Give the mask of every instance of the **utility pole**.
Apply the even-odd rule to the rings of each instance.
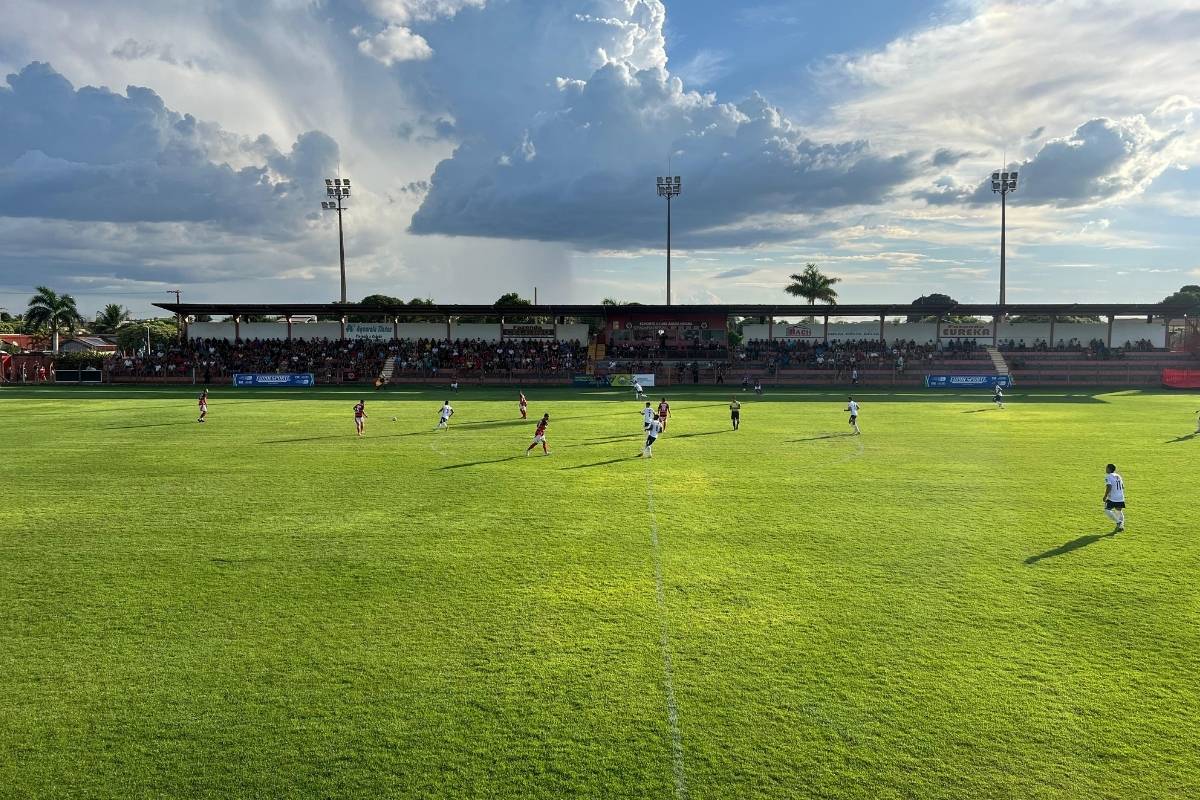
[[[176,314],[177,330],[177,341],[182,343],[182,315],[177,308]],[[174,290],[166,290],[166,292],[174,294],[176,298],[176,304],[177,306],[181,304],[181,290],[176,289]]]
[[[667,272],[666,295],[666,304],[671,306],[671,202],[673,198],[679,196],[681,192],[681,176],[657,176],[656,183],[658,196],[667,198],[667,237],[666,260]]]
[[[341,178],[327,179],[325,181],[328,196],[335,199],[331,201],[323,201],[320,206],[325,210],[336,210],[338,217],[340,279],[340,302],[343,304],[347,303],[346,271],[342,214],[345,209],[342,199],[350,197],[350,180]]]

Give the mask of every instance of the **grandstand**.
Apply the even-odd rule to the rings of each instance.
[[[119,381],[225,379],[234,372],[313,372],[319,382],[368,382],[380,376],[392,383],[443,382],[451,378],[480,383],[568,383],[632,374],[653,375],[659,384],[728,384],[762,380],[771,385],[808,386],[846,385],[920,386],[928,374],[1009,375],[1022,386],[1144,386],[1160,384],[1163,369],[1197,369],[1200,364],[1195,352],[1171,351],[1171,322],[1185,311],[1169,304],[1092,304],[950,305],[943,308],[890,304],[827,306],[789,305],[541,305],[535,306],[449,305],[380,307],[354,304],[160,304],[156,305],[185,319],[198,315],[225,317],[227,321],[189,325],[186,345],[144,359],[114,358],[108,379]],[[1007,317],[1045,321],[1011,323]],[[242,322],[272,316],[276,322]],[[1081,316],[1105,322],[1077,322]],[[1194,331],[1196,319],[1183,322]]]

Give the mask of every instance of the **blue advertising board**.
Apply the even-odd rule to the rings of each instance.
[[[310,387],[315,385],[315,376],[311,373],[287,373],[269,374],[247,373],[235,373],[233,377],[233,386],[238,387]]]
[[[1011,376],[1007,375],[926,375],[924,385],[928,388],[984,388],[989,389],[999,386],[1003,388],[1008,388],[1012,386]]]

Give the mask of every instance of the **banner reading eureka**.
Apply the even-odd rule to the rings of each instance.
[[[969,338],[992,338],[992,329],[990,325],[982,324],[947,324],[942,326],[940,333],[940,338],[946,339]]]

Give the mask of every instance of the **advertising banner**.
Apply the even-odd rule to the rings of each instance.
[[[1162,372],[1162,382],[1164,386],[1168,388],[1187,389],[1200,389],[1200,370],[1176,369],[1164,369]]]
[[[597,385],[597,380],[593,376],[585,375],[574,375],[572,381],[573,385],[576,387],[593,387]]]
[[[235,373],[233,377],[233,386],[238,387],[310,387],[315,385],[315,376],[311,373],[289,373],[271,374]]]
[[[1011,376],[1005,375],[926,375],[924,385],[928,388],[984,388],[989,389],[999,386],[1003,388],[1008,388],[1012,386]]]
[[[941,328],[940,337],[944,339],[971,338],[992,338],[992,326],[984,324],[944,324]]]
[[[634,382],[637,381],[644,388],[655,386],[655,375],[652,373],[641,373],[637,374],[611,374],[607,376],[609,385],[615,387],[632,387]]]
[[[381,341],[390,341],[394,335],[394,329],[392,323],[346,323],[346,339],[357,339]]]
[[[502,339],[540,339],[553,340],[555,336],[555,326],[551,324],[503,324],[501,333]]]

